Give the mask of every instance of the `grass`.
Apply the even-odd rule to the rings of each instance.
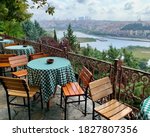
[[[127,49],[132,52],[134,57],[141,59],[145,59],[149,60],[150,58],[150,47],[128,47]]]
[[[77,41],[80,43],[89,42],[96,42],[96,39],[95,38],[91,38],[81,37],[77,37]]]

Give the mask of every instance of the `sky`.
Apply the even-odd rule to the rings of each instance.
[[[33,17],[31,18],[38,20],[45,20],[57,19],[61,20],[68,19],[78,19],[82,17],[84,17],[96,20],[103,20],[122,21],[136,21],[140,19],[144,21],[150,21],[150,0],[48,0],[48,3],[51,5],[55,7],[55,12],[53,16],[46,13],[45,12],[46,7],[44,7],[41,9],[29,9],[29,12],[34,13]],[[29,4],[31,4],[31,1],[29,0]]]

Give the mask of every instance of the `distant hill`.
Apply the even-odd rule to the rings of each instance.
[[[144,25],[141,23],[135,23],[131,24],[128,24],[124,26],[121,30],[150,30],[150,25]]]

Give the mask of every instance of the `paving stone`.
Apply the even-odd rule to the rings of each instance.
[[[41,107],[40,100],[37,102],[31,101],[31,119],[34,120],[63,120],[64,118],[64,109],[60,107],[60,87],[58,87],[58,89],[55,95],[55,96],[50,99],[50,106],[48,111],[45,104],[44,103],[44,108],[42,111]],[[91,120],[92,118],[92,104],[91,100],[88,99],[87,108],[87,114],[88,115],[84,116],[84,104],[82,101],[79,106],[78,103],[72,103],[67,105],[68,110],[67,115],[67,119],[70,120]],[[0,87],[0,119],[3,120],[7,120],[8,118],[8,114],[6,100],[5,92],[1,84]],[[28,120],[28,109],[23,107],[18,107],[14,106],[16,107],[11,107],[11,113],[12,119],[19,120]],[[74,100],[74,98],[71,98],[71,100]],[[21,100],[17,100],[17,102],[19,101],[23,101]],[[64,104],[64,101],[63,102]]]

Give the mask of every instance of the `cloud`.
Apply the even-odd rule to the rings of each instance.
[[[150,6],[148,6],[143,10],[143,14],[150,15]]]
[[[77,0],[78,3],[85,3],[87,1],[85,0]]]
[[[124,5],[124,10],[129,10],[133,9],[133,2],[129,2]]]
[[[33,14],[34,12],[34,18],[40,19],[45,17],[47,19],[53,18],[58,19],[77,19],[82,16],[87,16],[92,19],[109,20],[137,20],[137,16],[142,16],[142,20],[150,18],[149,17],[150,11],[150,7],[149,0],[125,0],[127,1],[119,0],[48,0],[49,4],[55,7],[55,12],[53,16],[47,15],[46,15],[45,11],[44,13],[45,7],[39,10],[30,10]]]

